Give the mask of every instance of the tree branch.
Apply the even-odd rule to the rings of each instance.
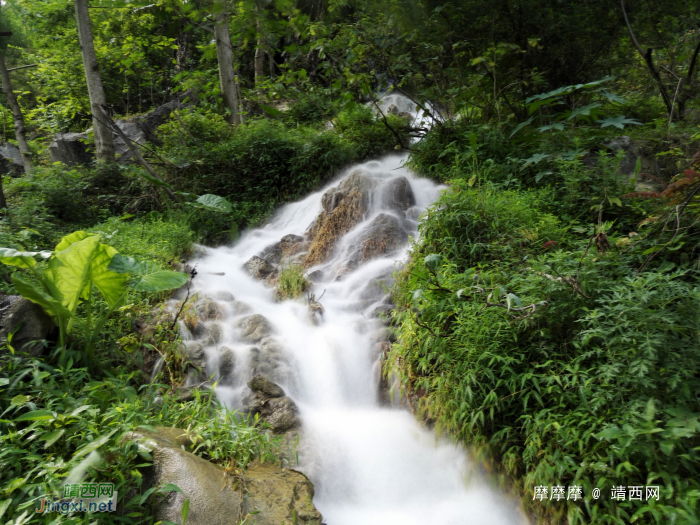
[[[626,26],[631,39],[640,56],[644,59],[646,64],[657,84],[665,104],[670,114],[672,115],[674,110],[673,104],[665,86],[663,83],[659,73],[656,69],[653,64],[652,48],[648,48],[645,53],[637,40],[629,21],[625,7],[624,0],[620,0],[621,7],[625,23]]]

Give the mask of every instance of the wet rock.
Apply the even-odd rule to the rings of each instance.
[[[206,358],[204,350],[201,344],[197,342],[193,341],[188,341],[183,344],[181,348],[186,360],[195,366],[202,368],[206,365]]]
[[[400,176],[392,179],[385,183],[381,189],[380,198],[383,205],[390,210],[399,211],[404,211],[416,204],[415,197],[407,177]]]
[[[33,356],[42,355],[44,348],[42,341],[46,339],[53,327],[53,323],[40,306],[18,295],[5,295],[0,298],[0,342],[3,344],[7,342],[8,335],[19,326],[18,330],[13,335],[11,344],[16,351],[25,352]]]
[[[391,317],[391,313],[394,307],[393,305],[389,304],[381,304],[373,309],[370,318],[377,318],[383,320],[389,320]]]
[[[289,398],[284,396],[284,392],[278,385],[261,375],[255,375],[248,383],[249,388],[254,391],[243,399],[244,411],[251,415],[258,415],[269,423],[275,433],[284,433],[298,424],[298,411],[294,402]]]
[[[247,384],[250,389],[254,391],[262,394],[268,397],[280,397],[284,396],[284,390],[273,382],[261,375],[256,375],[250,379]]]
[[[207,346],[215,345],[221,342],[223,332],[222,328],[218,323],[209,322],[207,323],[198,323],[194,330],[193,335],[196,339],[200,341],[202,345]]]
[[[248,496],[244,504],[246,513],[257,509],[261,513],[254,515],[254,520],[257,525],[275,525],[296,523],[300,525],[322,525],[322,516],[313,505],[314,489],[313,484],[302,474],[294,470],[282,469],[274,465],[255,462],[248,466],[245,476],[245,484]]]
[[[49,146],[49,154],[51,162],[60,162],[68,166],[73,166],[87,164],[93,160],[92,147],[89,152],[87,143],[88,137],[87,133],[60,133],[55,135],[53,140]]]
[[[327,261],[339,239],[348,232],[363,219],[369,205],[370,193],[374,183],[360,170],[355,170],[337,186],[326,191],[321,199],[324,210],[317,218],[307,233],[310,243],[308,253],[305,258],[303,265],[307,268]]]
[[[251,377],[259,374],[276,381],[289,381],[292,376],[292,367],[287,354],[277,340],[271,337],[267,337],[260,341],[259,346],[251,348],[248,356],[247,365],[248,370]]]
[[[235,301],[235,299],[234,295],[229,292],[225,291],[219,291],[214,294],[214,298],[217,300],[227,302],[231,302]]]
[[[9,174],[15,177],[21,176],[24,172],[24,167],[20,151],[18,147],[11,143],[5,143],[0,146],[0,174]]]
[[[248,316],[240,320],[234,325],[241,340],[250,343],[255,343],[267,336],[271,334],[272,330],[268,320],[263,316],[259,314],[253,314],[255,315]]]
[[[417,221],[420,219],[421,212],[420,208],[414,206],[410,208],[406,211],[406,215],[409,219]]]
[[[281,263],[283,254],[281,248],[280,243],[278,242],[267,247],[259,254],[259,258],[263,259],[267,261],[273,265],[278,265]]]
[[[240,301],[234,301],[231,305],[232,311],[235,316],[239,315],[243,315],[252,312],[252,308],[247,304]]]
[[[374,219],[362,233],[357,240],[360,246],[361,262],[365,262],[374,258],[386,255],[392,252],[405,244],[408,239],[408,235],[398,219],[392,215],[381,213]]]
[[[222,318],[222,310],[221,306],[209,297],[205,297],[196,303],[195,308],[196,313],[200,320],[204,321],[217,320]]]
[[[219,467],[191,453],[193,443],[184,430],[157,426],[156,431],[139,430],[128,435],[125,441],[135,441],[152,452],[153,466],[143,469],[143,490],[172,483],[181,488],[184,494],[173,492],[155,507],[156,520],[182,523],[182,507],[186,499],[190,499],[187,525],[228,525],[241,522],[245,516],[255,511],[254,522],[258,525],[275,525],[296,523],[300,525],[321,525],[322,517],[312,504],[314,492],[313,485],[303,474],[271,464],[252,463],[247,466],[242,482]]]
[[[283,237],[279,243],[279,247],[283,256],[288,257],[292,256],[302,251],[305,246],[305,238],[297,235],[290,234]]]
[[[321,270],[316,270],[312,272],[310,272],[307,276],[307,278],[310,282],[315,283],[320,283],[324,281],[324,272]]]
[[[230,383],[236,363],[236,356],[232,350],[226,347],[222,347],[219,356],[218,371],[220,379],[223,383]]]
[[[258,256],[254,256],[245,263],[244,268],[248,274],[257,279],[261,280],[267,278],[275,271],[275,267],[266,260]]]

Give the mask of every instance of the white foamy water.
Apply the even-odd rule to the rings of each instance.
[[[207,248],[194,262],[198,273],[192,289],[215,300],[226,313],[222,319],[208,323],[222,328],[219,342],[205,348],[208,374],[220,381],[215,393],[228,407],[242,408],[242,398],[250,392],[245,383],[267,358],[271,366],[262,365],[270,379],[281,385],[298,406],[302,423],[299,470],[307,474],[316,487],[314,502],[328,525],[511,525],[527,523],[516,502],[490,487],[489,481],[475,470],[463,449],[423,428],[405,409],[381,405],[379,393],[379,354],[377,342],[384,327],[373,313],[378,306],[385,304],[392,273],[406,257],[407,243],[389,255],[354,266],[348,263],[367,227],[382,213],[405,231],[403,241],[416,234],[418,213],[437,199],[442,188],[430,181],[418,178],[401,166],[406,156],[391,156],[347,169],[329,188],[357,169],[374,183],[366,219],[343,237],[327,263],[311,269],[317,282],[312,291],[325,309],[323,320],[318,326],[309,321],[309,309],[305,300],[276,302],[271,287],[250,277],[243,269],[244,263],[288,234],[303,235],[322,210],[321,198],[326,188],[284,208],[264,227],[247,232],[233,247]],[[270,340],[282,350],[268,353],[260,344],[246,344],[237,339],[233,324],[240,318],[253,314],[265,315],[274,329]],[[397,210],[386,191],[390,180],[405,176],[415,197],[415,206],[405,211]],[[217,371],[219,360],[226,347],[235,355],[235,363],[225,376]]]

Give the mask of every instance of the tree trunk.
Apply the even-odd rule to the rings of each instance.
[[[216,0],[216,8],[218,12],[215,13],[216,21],[214,31],[217,57],[219,69],[220,86],[224,105],[228,112],[228,121],[233,125],[237,125],[241,123],[239,107],[239,100],[233,61],[233,50],[231,42],[229,27],[229,21],[226,9],[226,4],[225,0]]]
[[[258,17],[256,22],[257,40],[254,63],[255,81],[256,86],[264,80],[264,59],[265,53],[263,47],[263,36],[261,30],[260,15],[260,11],[258,8]]]
[[[28,174],[32,167],[31,156],[25,133],[25,125],[21,109],[13,91],[8,71],[3,57],[0,53],[0,77],[2,81],[2,88],[12,112],[16,139],[18,143],[24,167],[25,173]],[[0,208],[6,207],[4,196],[0,187]]]
[[[88,0],[74,0],[79,39],[92,114],[96,149],[96,156],[99,161],[115,163],[115,151],[112,131],[102,117],[100,107],[106,107],[106,99],[94,47],[88,5]]]

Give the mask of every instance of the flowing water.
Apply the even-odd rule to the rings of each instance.
[[[309,269],[316,281],[313,291],[325,310],[321,323],[311,323],[307,300],[276,302],[272,287],[251,277],[243,268],[245,262],[288,234],[303,235],[322,210],[324,189],[284,208],[264,227],[247,232],[233,247],[203,248],[195,262],[198,274],[193,283],[193,292],[215,299],[225,315],[215,323],[220,331],[217,343],[206,347],[207,371],[219,381],[215,394],[230,408],[241,408],[252,370],[264,370],[297,404],[302,422],[299,469],[308,475],[316,487],[314,502],[328,525],[492,525],[528,523],[513,500],[491,488],[486,478],[473,467],[463,449],[423,428],[406,409],[381,404],[378,343],[385,329],[376,315],[377,308],[386,308],[391,274],[407,256],[408,235],[416,237],[419,213],[436,200],[443,187],[416,177],[402,166],[406,156],[391,156],[350,168],[328,187],[337,186],[340,180],[358,170],[373,183],[365,219],[343,236],[326,263]],[[379,215],[400,225],[399,239],[402,246],[389,254],[358,264],[349,264],[350,255]],[[273,330],[269,352],[257,344],[242,343],[233,326],[237,319],[255,313],[267,317]],[[415,197],[415,205],[404,211],[392,205],[391,180],[405,176]],[[228,353],[225,366],[221,363],[223,353]]]

